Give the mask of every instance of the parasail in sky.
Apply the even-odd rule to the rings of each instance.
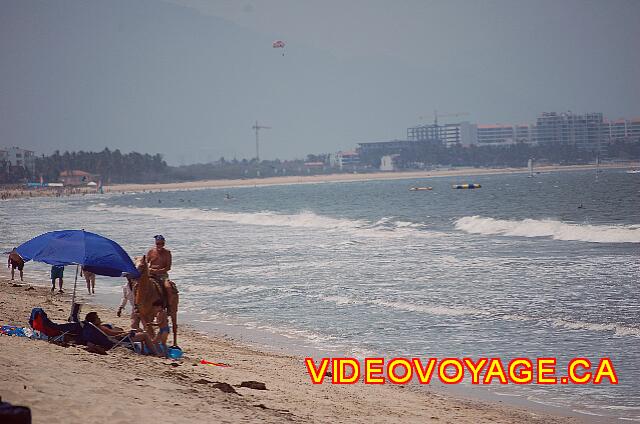
[[[273,42],[272,45],[273,48],[282,48],[283,50],[282,56],[284,56],[284,54],[285,42],[281,40],[277,40]]]

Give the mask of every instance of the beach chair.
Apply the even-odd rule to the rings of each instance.
[[[84,321],[82,324],[82,332],[81,337],[83,344],[91,343],[101,347],[106,350],[110,350],[118,346],[121,346],[133,349],[134,347],[133,343],[129,334],[121,338],[109,336],[98,327],[90,322]]]
[[[72,323],[58,324],[50,320],[42,308],[33,308],[29,319],[29,323],[32,329],[42,335],[46,336],[49,341],[56,342],[63,342],[65,338],[71,337],[76,338],[80,336],[81,330],[79,323]]]

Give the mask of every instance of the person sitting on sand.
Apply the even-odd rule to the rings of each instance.
[[[117,315],[119,318],[128,302],[131,307],[131,329],[140,329],[140,319],[139,315],[136,310],[135,303],[134,293],[133,288],[133,280],[127,278],[127,282],[123,286],[123,293],[122,300],[117,312]]]
[[[21,256],[17,252],[15,248],[9,253],[8,262],[8,266],[11,270],[11,280],[14,280],[14,274],[16,267],[19,271],[20,275],[20,280],[23,281],[23,270],[25,262]]]
[[[147,349],[155,355],[158,355],[158,350],[149,336],[146,332],[132,330],[128,333],[120,328],[115,327],[102,323],[100,318],[97,312],[89,312],[85,317],[85,321],[93,324],[109,337],[119,338],[124,337],[129,333],[132,342],[143,342]]]
[[[54,265],[51,269],[51,277],[52,285],[51,292],[52,294],[55,290],[55,280],[58,279],[59,281],[59,293],[63,293],[63,288],[62,290],[63,282],[64,265]]]
[[[84,276],[86,282],[87,288],[89,294],[95,294],[95,288],[96,274],[92,272],[85,270],[84,267],[81,267],[80,276]]]

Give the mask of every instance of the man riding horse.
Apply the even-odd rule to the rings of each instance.
[[[149,271],[151,276],[165,284],[166,289],[166,282],[169,278],[168,272],[171,268],[172,260],[171,252],[167,249],[165,249],[165,238],[161,235],[154,236],[155,242],[155,248],[150,249],[147,253],[146,257],[149,264]]]
[[[161,235],[154,236],[155,242],[155,248],[150,249],[144,257],[140,258],[136,258],[136,266],[142,274],[136,285],[135,303],[144,325],[148,327],[155,317],[157,312],[154,312],[153,303],[158,300],[162,301],[163,307],[171,318],[173,329],[173,335],[174,345],[177,345],[177,310],[179,299],[178,291],[173,281],[169,280],[168,272],[171,268],[172,262],[171,252],[164,247],[165,243],[165,238]],[[154,330],[148,328],[152,335]],[[160,328],[161,332],[166,329]]]

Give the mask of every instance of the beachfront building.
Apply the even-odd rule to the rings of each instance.
[[[514,126],[515,137],[515,141],[519,143],[525,143],[532,144],[536,141],[533,139],[534,127],[533,125],[525,124],[519,124]]]
[[[340,152],[333,153],[329,155],[329,163],[331,167],[338,168],[341,170],[347,168],[354,168],[361,164],[359,153],[356,151],[338,151]]]
[[[3,183],[9,180],[9,173],[10,165],[8,159],[8,154],[7,150],[0,149],[0,183]]]
[[[575,114],[571,113],[543,112],[537,118],[535,124],[473,124],[469,122],[418,125],[407,129],[407,139],[358,143],[357,149],[362,163],[368,163],[377,166],[389,166],[389,162],[381,163],[384,156],[402,154],[405,160],[416,152],[424,152],[426,147],[446,146],[507,147],[520,144],[536,145],[545,144],[556,147],[569,146],[585,151],[597,153],[606,153],[608,144],[618,141],[633,142],[640,142],[640,118],[627,120],[605,121],[602,113]]]
[[[94,182],[100,177],[97,175],[91,174],[87,172],[79,170],[72,170],[68,171],[61,171],[59,177],[59,181],[66,186],[75,186],[86,185],[90,182]]]
[[[535,136],[536,142],[540,144],[565,145],[572,146],[584,150],[599,152],[603,151],[605,147],[605,143],[606,131],[604,131],[604,121],[602,113],[589,113],[581,115],[569,112],[565,113],[548,112],[544,112],[538,116],[536,121]]]
[[[478,133],[478,146],[485,146],[489,145],[494,146],[515,144],[516,134],[514,126],[499,124],[481,124],[477,126]]]
[[[628,120],[622,119],[611,121],[605,120],[603,123],[602,133],[605,140],[612,142],[620,141],[627,142],[640,142],[640,117]]]
[[[359,154],[360,157],[375,157],[380,158],[385,155],[394,154],[399,154],[406,150],[412,149],[417,145],[421,144],[421,142],[410,140],[390,140],[392,141],[368,142],[359,142],[356,150]]]
[[[35,175],[35,153],[32,151],[24,149],[14,146],[15,147],[0,148],[0,165],[4,164],[6,167],[15,169],[18,168],[23,168],[27,171],[28,175]]]
[[[385,155],[381,157],[380,166],[380,171],[382,171],[387,172],[396,170],[397,165],[396,164],[396,160],[401,156],[398,154],[394,154],[392,155]]]
[[[632,142],[640,143],[640,117],[628,121],[627,130],[627,138]]]
[[[466,122],[442,124],[443,125],[433,124],[421,125],[414,127],[407,128],[407,140],[412,141],[442,145],[451,146],[459,144],[465,146],[473,145],[477,143],[477,125]]]

